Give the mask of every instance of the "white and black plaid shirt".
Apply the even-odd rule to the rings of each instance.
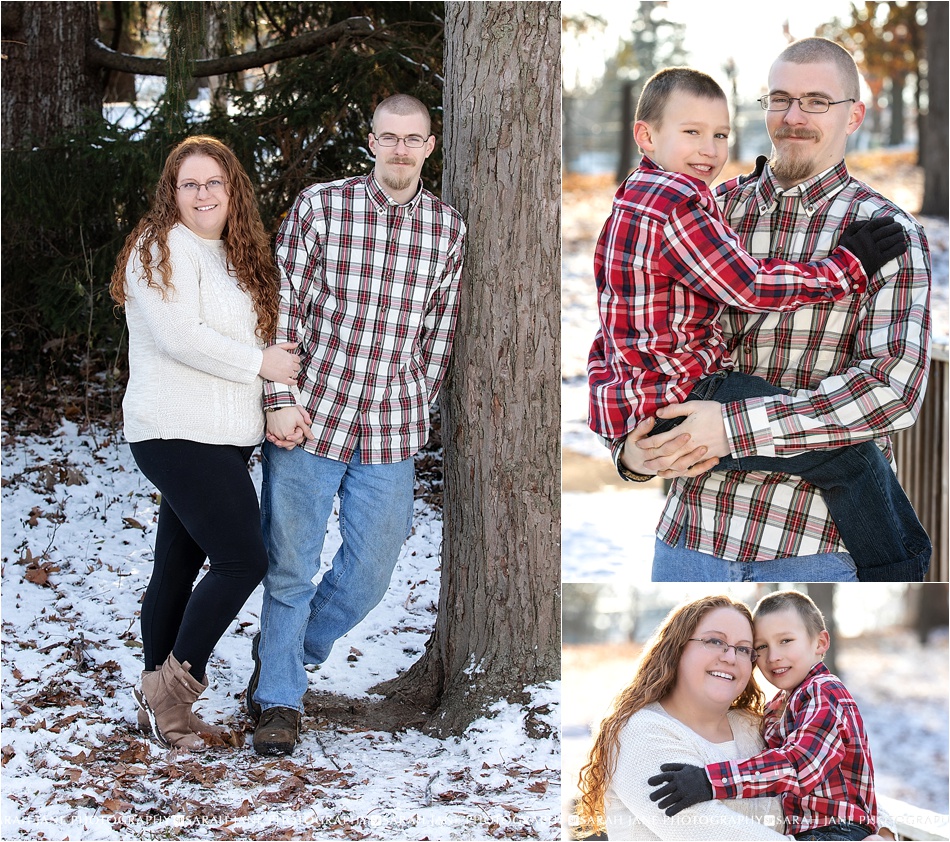
[[[781,191],[768,167],[760,178],[728,190],[719,199],[725,218],[753,257],[771,256],[799,262],[824,258],[832,251],[843,229],[854,220],[893,215],[904,226],[909,250],[870,278],[867,293],[790,312],[753,314],[727,307],[722,317],[723,333],[737,369],[792,391],[789,395],[744,400],[722,406],[726,430],[733,456],[789,456],[811,449],[829,449],[874,439],[890,457],[889,434],[913,425],[925,394],[929,364],[930,332],[930,256],[922,227],[908,214],[852,176],[843,162],[788,191]],[[819,491],[798,477],[776,473],[713,470],[697,478],[676,480],[657,529],[658,538],[674,547],[682,534],[686,548],[729,560],[745,562],[845,551]]]
[[[280,229],[276,245],[277,262],[282,276],[281,300],[276,342],[299,342],[302,365],[299,383],[300,402],[311,415],[315,440],[304,445],[309,452],[347,462],[358,446],[364,464],[388,464],[409,458],[424,445],[428,434],[429,406],[444,379],[458,314],[458,290],[463,257],[465,226],[458,212],[421,187],[409,204],[393,203],[372,174],[313,186],[301,192]],[[264,409],[295,405],[294,391],[281,384],[267,382],[265,388]]]

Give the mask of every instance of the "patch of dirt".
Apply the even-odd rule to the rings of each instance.
[[[329,727],[339,732],[383,731],[397,733],[412,729],[419,729],[428,721],[429,713],[416,706],[394,698],[372,699],[357,699],[334,693],[308,690],[303,699],[305,715],[313,720],[312,728],[320,729]]]

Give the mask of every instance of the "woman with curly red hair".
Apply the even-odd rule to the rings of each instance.
[[[581,798],[576,810],[582,834],[606,831],[610,840],[776,840],[786,838],[774,829],[784,826],[778,800],[766,798],[708,801],[670,818],[651,801],[648,779],[659,772],[659,760],[698,764],[749,757],[761,751],[764,744],[760,732],[764,698],[752,675],[754,659],[752,617],[749,607],[726,596],[706,596],[674,609],[646,647],[631,684],[617,697],[612,711],[603,722],[580,778]]]
[[[111,295],[125,309],[129,333],[129,382],[123,402],[124,431],[137,465],[161,493],[153,570],[141,609],[145,670],[135,694],[140,706],[140,724],[149,726],[161,744],[193,750],[206,746],[203,736],[221,730],[197,719],[191,708],[208,684],[205,671],[212,650],[267,570],[267,556],[261,535],[258,499],[246,465],[254,448],[263,440],[262,380],[295,385],[300,362],[292,344],[266,346],[275,333],[280,281],[249,177],[232,151],[214,137],[193,136],[180,143],[167,157],[151,208],[127,238],[112,277]],[[194,585],[207,558],[208,573]]]

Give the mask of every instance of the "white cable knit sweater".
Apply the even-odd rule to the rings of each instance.
[[[606,794],[605,807],[608,838],[613,842],[617,840],[775,840],[792,838],[781,835],[784,825],[779,801],[774,798],[739,799],[707,802],[689,807],[670,819],[648,797],[653,788],[647,784],[647,779],[659,773],[661,763],[682,762],[700,766],[728,759],[748,758],[762,751],[764,746],[755,717],[740,711],[729,711],[727,715],[734,737],[733,741],[716,744],[708,741],[668,714],[659,703],[654,703],[633,714],[621,733],[617,765]]]
[[[263,357],[263,344],[255,334],[257,319],[250,296],[238,289],[236,278],[228,273],[223,241],[202,239],[180,223],[169,231],[173,288],[163,300],[160,290],[146,286],[138,257],[133,253],[126,270],[126,315],[129,331],[130,378],[123,402],[125,436],[130,443],[151,439],[183,439],[213,444],[254,445],[263,439],[262,380],[258,375]]]

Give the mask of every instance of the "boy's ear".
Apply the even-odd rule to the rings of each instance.
[[[830,636],[828,630],[822,630],[817,637],[817,643],[816,654],[822,656],[826,653],[830,646]]]
[[[653,140],[653,129],[648,122],[642,121],[635,121],[633,132],[634,139],[640,149],[646,152],[651,152],[655,150],[655,146]]]

